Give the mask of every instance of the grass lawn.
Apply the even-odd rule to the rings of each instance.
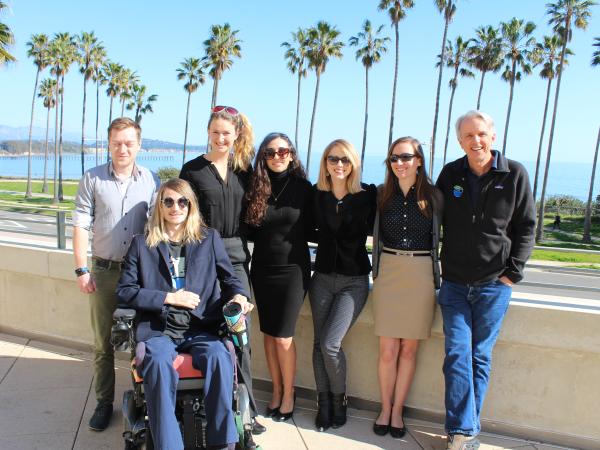
[[[5,180],[0,180],[0,190],[16,191],[25,193],[27,184],[26,181],[14,181],[3,179]],[[63,194],[69,196],[75,196],[77,190],[78,184],[77,182],[63,181]],[[42,193],[43,181],[32,181],[32,193]],[[54,194],[53,183],[49,181],[48,186],[48,194],[52,195]]]
[[[46,215],[54,215],[56,210],[73,210],[75,207],[73,200],[63,200],[58,206],[53,204],[53,199],[50,197],[36,197],[26,200],[22,194],[17,195],[4,193],[0,193],[0,208],[4,210],[16,212],[38,213]]]
[[[533,251],[531,258],[533,260],[540,260],[564,262],[575,263],[580,263],[587,266],[589,268],[600,268],[600,267],[594,267],[589,264],[600,264],[600,255],[598,254],[556,252],[551,250],[536,250]]]

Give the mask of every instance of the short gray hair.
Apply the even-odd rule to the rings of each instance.
[[[455,125],[455,130],[457,138],[460,139],[460,127],[465,120],[469,119],[476,118],[481,120],[489,126],[492,132],[495,132],[495,127],[494,122],[491,116],[484,112],[477,110],[471,110],[466,113],[458,118]]]

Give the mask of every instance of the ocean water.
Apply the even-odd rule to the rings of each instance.
[[[587,200],[591,170],[591,164],[571,163],[557,161],[551,164],[546,196],[555,195],[570,195],[585,201]],[[138,154],[137,163],[155,171],[163,167],[175,167],[180,168],[182,164],[182,155],[181,151],[163,152],[142,152]],[[5,156],[0,158],[0,176],[17,177],[27,177],[27,156]],[[382,155],[366,155],[363,173],[363,182],[379,184],[383,181],[385,169]],[[63,179],[79,179],[81,175],[81,164],[80,155],[69,154],[63,156]],[[32,177],[36,179],[43,179],[44,159],[42,155],[33,155],[32,160]],[[319,155],[313,155],[311,167],[311,179],[314,183],[317,176]],[[96,156],[88,153],[85,157],[85,168],[88,169],[96,165]],[[535,162],[522,161],[529,173],[532,186],[535,169]],[[52,180],[54,172],[54,159],[52,155],[48,161],[48,178]],[[600,194],[600,174],[596,173],[594,190],[594,198]],[[441,161],[435,161],[434,180],[442,166]],[[186,160],[193,159],[201,154],[197,152],[188,152]],[[541,175],[538,184],[538,199],[541,192]],[[100,159],[100,164],[106,161],[105,153]],[[544,166],[542,162],[540,170],[543,176]]]

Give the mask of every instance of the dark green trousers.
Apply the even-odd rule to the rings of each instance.
[[[91,322],[94,335],[94,374],[96,398],[99,404],[111,404],[114,400],[115,382],[114,359],[114,351],[110,341],[111,331],[113,321],[112,316],[117,304],[117,299],[115,291],[120,274],[120,267],[116,264],[108,269],[101,268],[93,263],[92,272],[96,282],[96,292],[90,295],[90,302]]]

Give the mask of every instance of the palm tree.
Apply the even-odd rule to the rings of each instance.
[[[296,118],[295,129],[295,136],[294,143],[297,150],[299,149],[298,142],[299,119],[300,107],[301,79],[307,76],[306,64],[307,60],[308,30],[300,28],[298,28],[297,32],[292,32],[292,43],[284,42],[280,45],[287,49],[284,55],[288,62],[287,66],[291,73],[298,75],[297,96]],[[297,47],[293,47],[293,43],[297,43]]]
[[[106,92],[110,99],[109,116],[109,122],[108,120],[109,127],[112,121],[113,105],[114,99],[119,93],[119,84],[120,72],[125,68],[121,65],[113,62],[107,61],[104,66],[102,70],[102,77],[107,85],[107,90]],[[111,152],[107,151],[107,162],[111,161],[110,160],[110,153]]]
[[[54,37],[49,46],[49,65],[52,67],[51,72],[56,78],[56,96],[57,100],[56,111],[55,136],[55,163],[54,186],[54,203],[58,203],[63,198],[62,185],[62,141],[64,93],[64,78],[70,66],[76,59],[76,47],[73,37],[68,33],[57,33]],[[58,119],[58,107],[60,104],[60,126]],[[57,172],[58,174],[58,187],[57,184]]]
[[[177,80],[185,80],[184,89],[187,93],[187,100],[186,113],[185,128],[183,152],[183,159],[182,164],[185,163],[186,157],[187,140],[188,132],[188,126],[190,106],[191,94],[197,91],[199,86],[205,83],[205,78],[204,67],[200,59],[191,57],[184,59],[177,70]]]
[[[536,44],[535,38],[531,35],[537,26],[532,22],[526,22],[523,20],[514,18],[509,22],[501,22],[502,43],[505,55],[505,60],[507,64],[501,78],[510,83],[509,100],[505,125],[502,152],[503,156],[506,152],[507,139],[511,112],[514,92],[515,81],[520,81],[523,76],[532,72],[531,60],[532,52]]]
[[[445,60],[445,53],[448,27],[456,12],[456,4],[458,0],[435,0],[436,6],[444,18],[444,30],[442,40],[440,58],[441,62]],[[440,98],[443,65],[440,65],[439,68],[436,97],[434,117],[433,128],[431,140],[430,161],[429,173],[433,176],[436,137]]]
[[[96,154],[95,164],[99,165],[98,144],[99,113],[99,99],[100,85],[107,83],[104,77],[103,68],[106,62],[106,50],[100,44],[93,49],[90,65],[92,72],[92,79],[96,84],[96,110],[95,133],[95,156]]]
[[[6,24],[0,22],[0,67],[9,62],[13,62],[17,60],[13,55],[9,53],[8,48],[14,44],[14,35],[10,29]],[[5,2],[0,1],[0,14],[3,10],[9,8]]]
[[[83,76],[83,96],[82,119],[81,153],[81,170],[83,175],[85,168],[85,155],[84,151],[85,137],[85,124],[86,110],[87,88],[87,82],[93,77],[95,69],[93,62],[95,49],[101,47],[101,43],[93,32],[82,32],[82,34],[76,37],[77,48],[79,53],[78,58],[80,66],[80,72]]]
[[[45,147],[44,170],[42,193],[48,193],[47,176],[48,148],[48,140],[50,117],[50,110],[55,107],[56,103],[55,91],[56,87],[56,80],[50,78],[42,80],[39,88],[38,97],[43,99],[43,104],[47,111],[47,121],[46,132]]]
[[[35,34],[31,36],[31,40],[27,44],[27,55],[33,59],[33,63],[37,67],[32,101],[29,132],[28,151],[28,169],[27,184],[25,196],[28,199],[32,197],[31,180],[31,164],[32,142],[32,132],[34,117],[35,101],[37,92],[40,73],[47,67],[48,61],[48,50],[49,40],[47,35],[43,34]]]
[[[139,83],[140,79],[136,72],[126,68],[124,68],[120,73],[118,81],[119,91],[119,95],[121,103],[121,117],[124,116],[124,112],[126,103],[128,101],[132,98],[133,91],[133,87]]]
[[[593,191],[597,161],[600,144],[600,126],[599,128],[597,140],[593,161],[589,192],[586,207],[583,236],[582,238],[583,242],[591,243],[591,227],[592,205]],[[600,66],[600,38],[595,38],[596,43],[592,45],[599,48],[595,51],[592,57],[592,66]]]
[[[458,83],[458,76],[465,77],[474,78],[474,73],[462,66],[467,63],[472,56],[470,44],[474,40],[470,39],[464,41],[461,36],[457,36],[454,45],[448,40],[443,63],[441,58],[439,64],[445,63],[446,66],[454,69],[454,77],[448,82],[451,89],[451,95],[449,105],[447,124],[447,129],[444,147],[443,165],[445,165],[446,161],[446,156],[450,130],[454,96]]]
[[[479,27],[476,31],[476,38],[473,39],[473,44],[471,48],[471,57],[469,64],[477,69],[481,72],[481,79],[478,93],[476,110],[480,110],[481,98],[483,89],[485,74],[488,72],[496,72],[501,68],[503,60],[502,44],[502,40],[499,34],[499,30],[488,25],[487,27]]]
[[[309,66],[315,70],[316,78],[316,83],[313,107],[311,119],[308,148],[307,153],[306,171],[308,176],[310,168],[310,156],[317,103],[321,75],[325,70],[330,58],[334,57],[338,58],[342,58],[342,50],[344,43],[338,40],[340,32],[336,27],[331,25],[324,21],[319,21],[316,26],[309,29],[308,34],[308,43],[307,58],[309,62]]]
[[[141,124],[142,116],[144,114],[153,112],[152,104],[157,100],[158,95],[154,94],[146,96],[146,91],[147,87],[144,85],[134,84],[131,90],[130,102],[126,105],[128,110],[135,110],[135,119],[136,123]]]
[[[539,175],[539,168],[541,160],[541,155],[544,136],[552,82],[557,74],[558,66],[559,50],[562,45],[560,38],[557,34],[552,36],[545,36],[542,43],[537,43],[534,52],[534,57],[536,64],[544,64],[539,74],[542,79],[548,79],[545,104],[537,156],[533,190],[533,196],[535,200],[537,196],[537,187]],[[572,55],[571,50],[567,48],[566,54]],[[565,65],[569,62],[565,59]]]
[[[241,40],[236,37],[239,30],[232,30],[229,24],[225,23],[224,25],[211,25],[211,34],[208,40],[204,41],[206,55],[203,59],[203,62],[210,67],[209,75],[213,78],[213,87],[211,103],[211,110],[216,104],[218,89],[218,84],[225,70],[230,69],[233,63],[232,57],[241,58]]]
[[[380,0],[378,7],[379,10],[387,10],[395,32],[395,61],[393,85],[392,98],[388,144],[388,149],[392,141],[395,109],[395,105],[397,86],[397,79],[399,63],[399,22],[406,17],[406,10],[414,7],[414,0]]]
[[[546,13],[550,15],[549,23],[557,33],[561,36],[562,46],[560,58],[559,67],[564,67],[564,63],[567,45],[571,40],[572,36],[572,26],[585,30],[591,15],[590,10],[595,3],[590,0],[559,0],[555,3],[551,3],[547,5],[548,9]],[[544,177],[539,205],[538,223],[536,229],[536,242],[542,241],[543,236],[543,221],[545,205],[545,195],[550,162],[556,119],[561,81],[563,72],[561,69],[558,73],[549,138]]]
[[[365,20],[362,31],[356,36],[351,37],[349,41],[349,46],[362,46],[356,50],[356,59],[361,61],[365,69],[365,115],[363,137],[361,155],[361,167],[364,166],[364,158],[366,146],[368,115],[368,96],[369,88],[368,79],[369,69],[376,63],[380,61],[382,56],[387,50],[385,44],[391,40],[387,37],[381,38],[377,37],[383,29],[383,25],[379,26],[374,32],[370,20]]]

